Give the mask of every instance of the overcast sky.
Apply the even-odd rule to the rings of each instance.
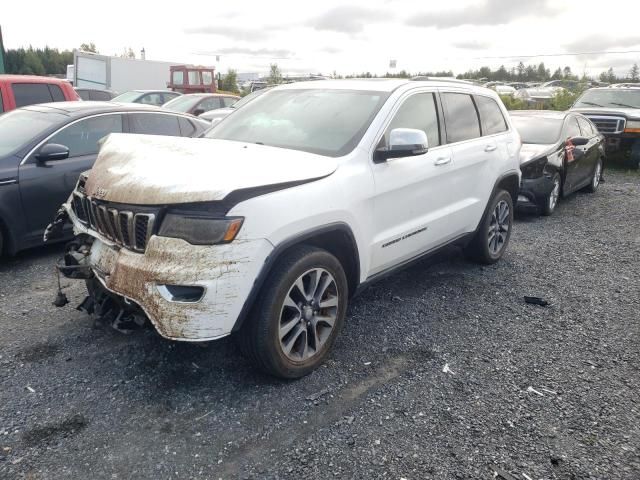
[[[6,49],[31,45],[71,49],[85,42],[94,42],[102,54],[118,54],[129,46],[138,54],[144,46],[148,59],[214,65],[223,71],[230,67],[242,72],[266,72],[270,63],[278,63],[284,72],[358,73],[364,71],[383,73],[389,70],[389,60],[397,59],[397,70],[421,71],[452,70],[457,74],[484,65],[496,68],[503,63],[508,69],[522,60],[526,63],[544,62],[551,70],[568,64],[576,73],[597,74],[611,66],[620,75],[625,75],[634,62],[640,63],[640,53],[524,58],[530,55],[588,52],[640,50],[639,5],[637,0],[617,0],[613,2],[598,0],[459,0],[450,2],[423,0],[389,0],[377,2],[352,0],[290,1],[283,0],[222,2],[193,0],[181,3],[120,1],[82,2],[70,3],[32,0],[28,2],[5,2],[0,19]]]

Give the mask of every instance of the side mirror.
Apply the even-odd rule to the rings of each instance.
[[[63,145],[59,144],[46,144],[38,152],[35,157],[39,163],[44,163],[48,161],[52,161],[61,160],[65,159],[69,157],[69,148]]]
[[[422,155],[428,151],[428,141],[426,133],[422,130],[405,128],[397,128],[392,130],[389,135],[389,146],[385,147],[381,147],[376,150],[374,154],[374,163],[383,163],[389,159]]]
[[[198,108],[194,110],[193,113],[194,116],[199,116],[204,113],[205,113],[205,110],[201,108]]]
[[[588,144],[589,140],[588,138],[584,137],[575,137],[571,138],[571,141],[574,146],[584,146],[584,145]]]

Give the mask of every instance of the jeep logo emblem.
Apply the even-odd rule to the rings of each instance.
[[[96,189],[96,190],[94,193],[94,197],[99,199],[103,199],[107,194],[109,192],[105,189],[100,187]]]

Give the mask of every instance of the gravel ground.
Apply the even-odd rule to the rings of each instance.
[[[524,215],[517,222],[505,260],[490,268],[468,264],[455,248],[376,284],[353,301],[344,330],[328,363],[306,378],[292,382],[279,381],[255,372],[226,339],[205,347],[167,342],[150,330],[124,336],[71,308],[83,298],[82,285],[74,282],[67,292],[73,304],[63,309],[54,309],[52,265],[61,248],[39,249],[5,261],[0,270],[0,478],[59,479],[326,478],[453,479],[640,479],[640,371],[640,261],[640,175],[610,171],[598,194],[577,194],[561,203],[553,218]],[[525,304],[522,295],[539,295],[552,303],[548,308]]]

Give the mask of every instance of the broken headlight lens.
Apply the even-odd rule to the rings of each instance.
[[[183,239],[189,243],[195,245],[205,245],[224,244],[233,241],[237,235],[242,225],[244,218],[240,217],[224,218],[214,218],[203,215],[194,214],[172,213],[167,213],[164,218],[158,233],[159,236]]]

